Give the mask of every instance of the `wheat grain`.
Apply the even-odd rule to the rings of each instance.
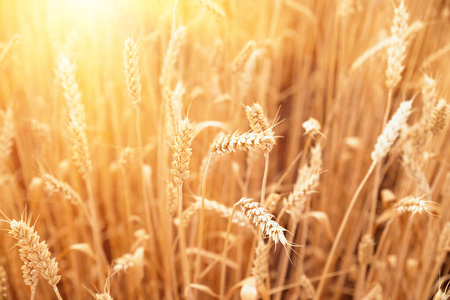
[[[14,138],[14,133],[15,127],[13,119],[13,112],[11,107],[9,107],[4,115],[3,127],[2,128],[0,132],[0,163],[3,163],[10,155],[12,151],[13,144]]]
[[[8,280],[6,271],[3,265],[0,265],[0,300],[7,300],[8,298]]]
[[[359,242],[358,251],[358,260],[360,264],[370,264],[373,258],[374,242],[372,236],[369,234],[367,234],[362,237],[360,244]]]
[[[417,213],[421,214],[425,212],[428,213],[429,203],[429,201],[425,201],[420,197],[414,197],[410,196],[402,199],[397,202],[394,207],[401,214],[403,214],[409,212],[413,215]]]
[[[265,132],[269,130],[269,126],[266,119],[264,112],[260,104],[259,103],[255,103],[251,106],[245,106],[247,117],[248,121],[249,119],[250,126],[253,132],[257,133],[261,133]]]
[[[226,14],[224,10],[216,3],[210,0],[199,0],[200,3],[207,11],[220,20],[226,19]]]
[[[172,165],[173,169],[170,170],[173,176],[174,182],[178,185],[182,185],[185,180],[189,177],[189,164],[190,158],[192,154],[191,144],[193,136],[193,125],[190,123],[188,117],[180,121],[174,135],[174,144],[172,148],[174,152]]]
[[[124,59],[125,73],[126,79],[126,83],[128,94],[132,101],[133,106],[135,109],[139,109],[139,105],[141,102],[141,85],[139,67],[139,41],[135,42],[132,38],[128,38],[125,40]]]
[[[19,248],[20,257],[24,263],[23,268],[25,283],[30,286],[33,292],[37,284],[37,275],[41,274],[44,279],[52,286],[59,300],[60,298],[57,285],[61,278],[58,274],[59,270],[58,265],[55,258],[51,259],[51,254],[45,241],[39,242],[40,236],[35,231],[34,226],[30,226],[31,219],[24,214],[20,221],[12,220],[8,220],[10,227],[9,235],[17,240],[17,244]]]
[[[373,162],[375,163],[380,161],[386,156],[390,149],[397,139],[402,129],[406,123],[411,113],[412,109],[412,104],[413,100],[405,101],[401,103],[399,108],[388,123],[384,129],[382,133],[378,138],[375,148],[371,155]]]
[[[242,211],[261,231],[264,235],[270,237],[273,241],[275,245],[279,242],[284,246],[291,244],[285,239],[284,233],[285,229],[276,222],[272,220],[274,216],[269,213],[266,209],[260,207],[260,203],[254,202],[252,198],[243,198],[236,203],[241,205]]]
[[[254,51],[256,44],[254,41],[248,41],[241,51],[238,54],[234,60],[232,64],[232,73],[236,73],[242,70],[250,57],[251,53]]]
[[[434,108],[431,114],[431,118],[428,125],[429,129],[434,135],[438,134],[440,130],[441,130],[445,127],[447,119],[448,110],[448,106],[445,100],[441,99]]]
[[[391,29],[392,36],[390,45],[388,49],[388,65],[386,73],[387,78],[386,83],[388,89],[394,89],[401,80],[401,74],[404,68],[404,61],[406,54],[406,41],[405,39],[408,27],[408,24],[407,24],[409,16],[404,5],[403,0],[399,7],[395,8],[395,14],[394,18],[393,25]]]
[[[299,285],[304,288],[303,289],[308,299],[313,299],[316,293],[316,291],[313,285],[308,277],[304,274],[302,274],[300,278]]]
[[[223,218],[227,219],[231,216],[232,212],[232,208],[231,208],[212,200],[204,199],[204,208],[206,211],[210,211],[218,213]],[[202,200],[197,198],[197,201],[188,207],[183,213],[183,219],[182,223],[184,227],[187,227],[192,218],[200,211],[202,204]],[[233,215],[232,223],[237,225],[241,227],[248,227],[250,224],[247,217],[237,210]]]
[[[51,175],[46,173],[42,173],[42,178],[46,192],[50,195],[54,193],[61,193],[64,198],[68,200],[74,205],[83,204],[82,200],[78,193],[71,188],[70,185],[56,178]]]
[[[252,278],[255,278],[255,285],[257,290],[261,289],[264,284],[265,279],[268,275],[269,271],[268,256],[268,246],[262,241],[260,241],[255,249],[255,257],[253,261],[253,267],[251,271]]]
[[[211,153],[216,154],[224,154],[234,152],[239,149],[245,151],[249,150],[252,151],[259,149],[266,153],[271,151],[275,143],[275,138],[272,136],[268,136],[263,133],[256,133],[252,132],[240,133],[238,131],[227,135],[221,134],[216,140],[211,147]]]

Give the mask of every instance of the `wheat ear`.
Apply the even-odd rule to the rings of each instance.
[[[436,135],[445,127],[448,115],[448,106],[445,100],[441,99],[434,108],[431,114],[431,117],[428,126],[431,132],[435,135]]]
[[[12,151],[15,127],[13,119],[13,112],[11,107],[9,107],[4,115],[3,127],[0,132],[0,164],[3,164],[10,155]]]
[[[125,40],[124,59],[125,72],[127,91],[128,89],[128,95],[132,101],[134,109],[139,109],[139,105],[141,102],[141,84],[139,68],[139,41],[135,42],[132,38],[128,38]]]
[[[252,52],[254,51],[256,44],[254,41],[249,41],[238,54],[234,60],[232,64],[232,73],[236,73],[242,70],[249,58]]]
[[[253,151],[259,149],[266,153],[270,152],[272,150],[275,143],[275,138],[272,136],[268,136],[263,133],[248,132],[244,133],[240,133],[237,131],[230,134],[225,135],[221,134],[215,141],[211,147],[211,153],[216,154],[223,154],[235,152],[238,150],[248,151],[247,150]]]
[[[7,293],[8,287],[8,280],[6,271],[3,265],[0,265],[0,300],[7,300],[8,298],[8,291]]]
[[[255,226],[259,228],[264,235],[271,238],[275,244],[280,243],[284,246],[292,246],[285,237],[284,233],[285,229],[276,222],[272,220],[275,217],[269,213],[267,209],[260,207],[260,203],[252,201],[254,199],[244,197],[239,201],[237,202],[241,207],[244,214],[253,222]]]
[[[226,19],[226,14],[224,10],[216,3],[210,0],[200,0],[199,3],[210,13],[217,18],[217,19],[222,20]]]
[[[40,237],[35,230],[34,226],[30,225],[31,220],[24,214],[20,221],[12,220],[8,221],[10,226],[9,235],[16,239],[19,247],[19,253],[20,257],[24,263],[23,271],[26,284],[31,286],[33,296],[37,283],[37,275],[40,274],[53,288],[58,299],[62,299],[58,290],[57,285],[61,278],[58,274],[59,270],[58,265],[55,258],[51,259],[51,254],[45,241],[39,242]]]

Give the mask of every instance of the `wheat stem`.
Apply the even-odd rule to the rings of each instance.
[[[320,279],[319,285],[317,289],[317,292],[314,298],[315,300],[319,300],[324,287],[328,272],[329,272],[330,268],[334,261],[337,249],[339,245],[340,240],[342,237],[344,230],[357,199],[369,177],[373,171],[377,161],[373,161],[363,180],[361,182],[352,198],[341,223],[339,229],[327,258],[327,260]]]

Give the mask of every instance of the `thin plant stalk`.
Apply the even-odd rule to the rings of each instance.
[[[197,246],[198,249],[202,249],[201,248],[203,241],[203,231],[205,214],[204,213],[205,209],[204,208],[205,204],[206,188],[206,177],[210,162],[213,154],[211,153],[208,158],[208,159],[203,176],[202,183],[202,188],[201,196],[202,200],[200,212],[199,226]],[[200,254],[198,253],[196,257],[195,268],[194,281],[196,281],[198,277],[198,275],[200,271]]]
[[[261,207],[265,206],[264,205],[265,197],[266,184],[268,175],[269,157],[269,153],[264,153],[265,163],[264,174],[262,182],[261,195]]]
[[[337,234],[333,243],[326,262],[325,267],[324,267],[316,294],[314,298],[315,300],[319,300],[324,287],[328,272],[334,260],[338,246],[343,234],[345,228],[355,204],[358,197],[362,190],[362,189],[376,166],[376,162],[374,161],[369,168],[364,178],[358,187],[352,199],[351,199],[349,207],[348,207],[340,226]]]
[[[232,221],[235,212],[236,206],[237,208],[238,203],[234,203],[232,211],[228,221],[226,235],[225,239],[224,248],[222,255],[222,261],[220,277],[220,298],[223,299],[225,294],[225,281],[226,267],[225,263],[228,247],[229,237],[231,229]]]

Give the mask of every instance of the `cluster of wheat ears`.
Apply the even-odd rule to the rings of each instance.
[[[446,0],[413,1],[407,0],[276,0],[272,1],[198,0],[151,1],[135,0],[87,1],[51,0],[0,1],[0,222],[0,300],[11,299],[335,299],[449,299],[450,267],[450,144],[447,131],[449,108],[446,98],[450,92],[450,2]]]

